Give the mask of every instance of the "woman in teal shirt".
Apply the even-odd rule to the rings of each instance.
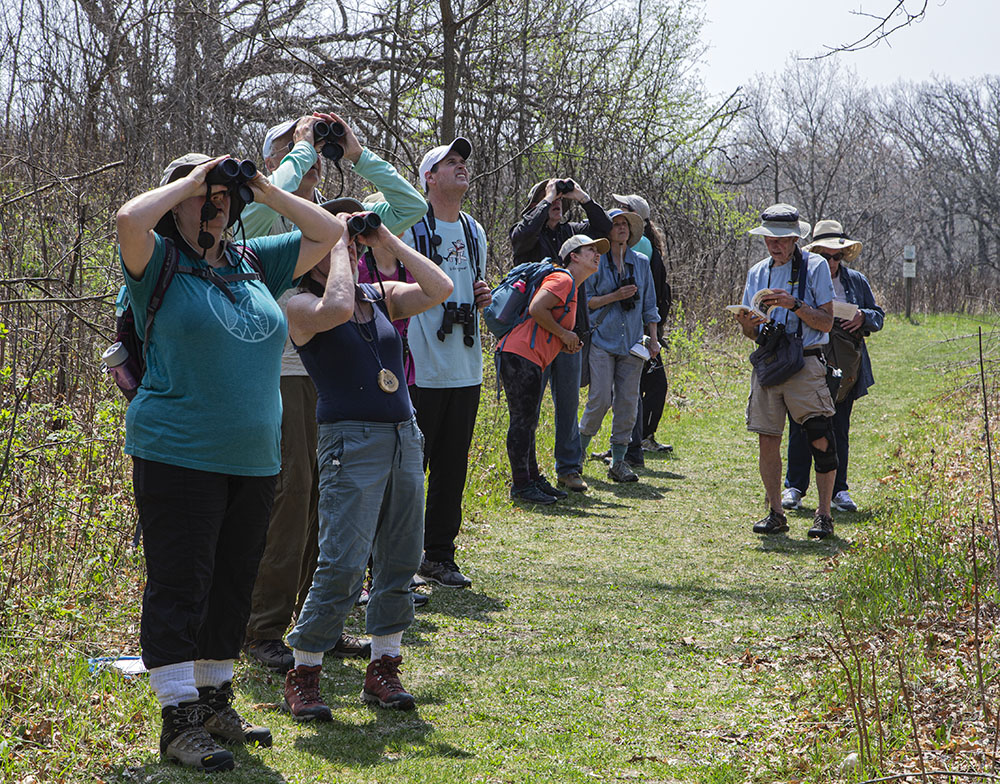
[[[247,252],[229,242],[226,234],[239,212],[229,186],[206,184],[206,175],[225,158],[191,154],[170,162],[158,188],[131,199],[117,213],[117,229],[126,287],[136,313],[144,313],[168,253],[178,252],[180,264],[147,336],[141,318],[136,326],[146,345],[146,371],[126,418],[126,452],[133,457],[133,483],[148,569],[140,631],[143,660],[162,710],[161,755],[186,765],[213,771],[233,768],[233,756],[212,739],[271,745],[270,731],[249,725],[231,706],[233,666],[241,645],[280,461],[279,361],[288,326],[274,298],[322,259],[344,231],[344,223],[319,207],[274,187],[259,173],[249,183],[255,199],[290,219],[301,231],[247,241],[246,246],[258,260],[265,280],[256,277]]]

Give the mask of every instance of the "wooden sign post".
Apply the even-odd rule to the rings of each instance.
[[[905,314],[907,319],[910,319],[911,313],[912,285],[916,275],[916,267],[915,246],[911,245],[905,245],[903,251],[903,276],[905,283]]]

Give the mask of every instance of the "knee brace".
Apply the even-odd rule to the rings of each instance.
[[[816,473],[824,473],[836,470],[839,465],[834,432],[831,417],[816,416],[804,421],[801,425],[805,431],[814,460]],[[826,449],[822,450],[817,448],[813,442],[825,437],[827,441]]]

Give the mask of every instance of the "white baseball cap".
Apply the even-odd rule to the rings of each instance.
[[[432,149],[425,154],[419,166],[418,173],[419,180],[424,192],[427,193],[426,173],[442,160],[453,150],[467,160],[471,156],[472,150],[471,143],[463,137],[457,137],[451,144],[438,146]]]
[[[293,119],[284,121],[272,127],[267,132],[262,147],[262,154],[265,159],[271,157],[273,152],[272,148],[275,141],[280,137],[295,127],[298,119]]]

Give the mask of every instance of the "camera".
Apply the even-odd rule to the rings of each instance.
[[[576,186],[575,182],[571,179],[563,179],[555,181],[555,186],[557,194],[563,194],[568,193],[574,190]]]
[[[785,330],[785,325],[779,322],[769,321],[761,326],[760,330],[755,340],[758,345],[763,346],[779,337]]]
[[[257,174],[257,169],[254,163],[249,160],[236,161],[232,158],[227,158],[219,163],[206,174],[205,182],[209,185],[225,185],[230,191],[232,195],[237,196],[245,203],[252,203],[255,197],[252,190],[247,183]]]
[[[437,332],[437,336],[440,341],[444,341],[446,336],[452,333],[454,324],[461,325],[464,333],[463,340],[466,346],[470,347],[474,346],[474,337],[476,326],[472,303],[466,303],[446,302],[444,306],[441,325]]]
[[[376,232],[382,224],[380,216],[373,212],[365,212],[365,213],[354,215],[348,219],[347,223],[348,235],[351,240],[358,236],[368,236]]]
[[[636,304],[639,300],[638,289],[634,294],[627,298],[619,301],[621,306],[624,310],[629,311],[635,308]],[[620,288],[630,285],[637,286],[634,276],[630,275],[620,281],[619,288]]]
[[[331,161],[338,161],[344,156],[344,148],[338,141],[346,135],[346,130],[343,124],[339,122],[329,123],[319,119],[313,126],[314,141],[317,143],[324,142],[320,152]]]

